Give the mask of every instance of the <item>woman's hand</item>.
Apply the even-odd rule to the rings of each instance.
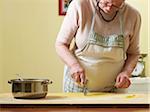
[[[121,72],[117,77],[115,85],[115,87],[120,88],[128,88],[129,87],[131,83],[129,77],[126,72]]]
[[[82,86],[84,85],[86,79],[85,75],[85,71],[84,70],[80,65],[81,64],[75,64],[71,66],[70,69],[71,76],[75,81],[76,83]]]

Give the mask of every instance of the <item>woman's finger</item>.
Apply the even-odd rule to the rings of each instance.
[[[120,81],[120,77],[117,77],[116,79],[116,83],[119,83]]]
[[[126,82],[125,78],[124,77],[120,77],[120,81],[118,82],[118,86],[116,87],[121,88],[123,87],[123,86]]]
[[[85,77],[84,73],[80,73],[80,80],[82,85],[84,85],[85,81]]]
[[[75,82],[80,83],[80,78],[78,74],[74,74],[75,79],[74,77],[75,81]]]
[[[122,77],[118,76],[116,79],[115,87],[117,87],[118,88],[120,84],[120,78]]]
[[[129,87],[131,83],[129,79],[126,78],[125,80],[126,80],[125,84],[121,87],[123,88],[128,88]]]

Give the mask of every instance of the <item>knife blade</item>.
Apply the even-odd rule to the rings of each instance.
[[[83,91],[84,96],[86,96],[88,91],[87,84],[88,81],[87,78],[84,84]]]

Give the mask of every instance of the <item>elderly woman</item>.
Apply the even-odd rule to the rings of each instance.
[[[116,90],[120,88],[128,88],[131,84],[129,78],[137,62],[139,55],[139,34],[141,22],[141,18],[139,12],[132,7],[123,0],[73,0],[70,4],[66,15],[63,22],[59,33],[56,42],[56,50],[61,59],[66,63],[64,75],[64,92],[83,92],[83,85],[87,84],[88,91],[109,91]],[[69,49],[72,39],[75,43],[73,51]]]

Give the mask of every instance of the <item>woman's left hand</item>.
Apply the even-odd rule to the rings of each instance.
[[[128,73],[122,72],[117,76],[115,86],[117,88],[128,88],[130,86],[131,82],[128,75],[126,74]]]

